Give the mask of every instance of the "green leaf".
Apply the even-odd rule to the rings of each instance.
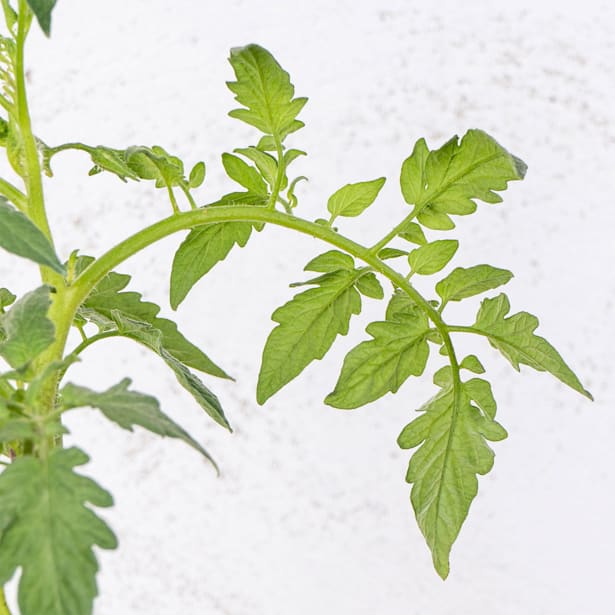
[[[195,189],[201,186],[205,180],[206,174],[206,167],[204,162],[200,161],[201,162],[196,163],[192,169],[189,176],[189,185],[191,189]]]
[[[268,189],[266,184],[263,180],[260,173],[253,167],[245,162],[240,158],[231,154],[225,153],[222,156],[223,166],[228,176],[252,193],[257,194],[264,195],[268,194]]]
[[[48,36],[50,36],[51,20],[51,14],[55,6],[57,0],[27,0],[29,6],[36,17],[43,32]]]
[[[179,247],[173,261],[170,286],[170,301],[172,308],[176,309],[185,298],[194,285],[218,263],[225,259],[235,245],[243,247],[247,244],[254,226],[248,222],[223,222],[194,228]]]
[[[80,312],[82,316],[104,328],[106,322],[114,322],[114,311],[120,312],[130,319],[146,323],[161,333],[161,345],[171,356],[188,366],[211,375],[224,378],[230,377],[202,351],[183,336],[173,321],[158,317],[160,307],[154,303],[142,300],[142,294],[135,292],[120,292],[126,287],[130,280],[130,276],[111,271],[95,288],[82,305]]]
[[[413,273],[423,275],[430,275],[439,271],[444,268],[453,257],[457,250],[459,245],[458,240],[438,240],[422,246],[411,251],[408,256],[408,260]]]
[[[493,420],[495,405],[486,412],[480,412],[485,401],[482,389],[478,405],[473,405],[475,389],[463,382],[454,388],[450,368],[440,374],[437,380],[441,389],[438,394],[419,409],[422,414],[405,427],[398,439],[399,447],[406,449],[421,446],[414,454],[410,461],[406,479],[412,485],[411,500],[419,526],[432,552],[434,566],[441,577],[446,578],[449,572],[449,556],[452,545],[456,539],[478,489],[477,474],[483,475],[489,472],[493,465],[494,454],[486,440],[496,441],[506,437],[506,431]]]
[[[0,288],[0,312],[3,312],[5,308],[13,304],[17,297],[11,293],[8,289],[4,288]]]
[[[487,336],[492,346],[500,351],[518,372],[520,364],[525,364],[539,371],[547,371],[564,383],[588,398],[593,399],[590,393],[584,388],[574,372],[570,369],[556,350],[547,340],[534,334],[539,322],[536,317],[526,312],[522,312],[506,317],[510,309],[510,304],[507,296],[503,292],[495,298],[483,300],[474,325],[469,329],[477,333]]]
[[[254,147],[236,148],[234,151],[246,157],[254,163],[261,175],[272,188],[275,185],[278,172],[278,164],[275,158],[269,154]],[[282,189],[286,187],[287,179],[284,179],[281,185]],[[260,191],[256,194],[267,194],[267,188],[264,192]]]
[[[460,143],[456,135],[439,149],[427,153],[427,148],[423,139],[416,144],[412,154],[403,164],[400,182],[405,200],[419,212],[418,221],[430,228],[445,230],[454,226],[448,215],[465,215],[475,212],[477,199],[489,203],[498,203],[503,199],[495,192],[505,190],[509,181],[523,179],[526,171],[526,165],[503,148],[492,138],[482,131],[474,129],[467,131]]]
[[[308,154],[304,151],[296,149],[288,149],[284,154],[283,158],[286,169],[296,158],[307,155]]]
[[[470,268],[456,268],[446,277],[435,285],[436,291],[441,298],[443,304],[453,301],[460,301],[466,298],[477,295],[505,284],[509,282],[513,275],[510,271],[493,267],[489,265],[478,265]]]
[[[0,345],[0,353],[13,369],[20,369],[30,362],[49,346],[55,340],[55,331],[53,323],[47,318],[47,312],[50,305],[49,290],[45,285],[21,297],[0,320],[0,328],[4,333],[4,339]]]
[[[30,219],[7,202],[5,198],[0,196],[0,246],[9,252],[29,259],[39,264],[44,265],[63,275],[65,270],[49,240],[30,220]]]
[[[367,331],[374,339],[361,343],[350,351],[344,361],[340,376],[333,392],[326,397],[325,403],[337,408],[349,409],[356,408],[379,398],[389,392],[395,393],[409,376],[418,376],[423,373],[429,354],[429,349],[426,337],[429,327],[429,323],[424,313],[411,305],[394,311],[391,318],[383,322],[375,322],[368,325]]]
[[[157,435],[180,439],[200,453],[215,465],[212,458],[202,446],[196,441],[181,427],[161,411],[158,400],[154,397],[127,389],[131,383],[130,379],[125,379],[106,391],[100,393],[70,383],[64,386],[61,392],[62,405],[65,410],[73,408],[88,406],[99,409],[104,416],[124,429],[132,432],[135,425],[139,426]]]
[[[327,207],[333,218],[340,216],[349,217],[354,217],[359,215],[374,202],[387,179],[383,177],[375,180],[348,184],[338,190],[329,198]]]
[[[481,374],[485,372],[485,370],[482,364],[478,358],[474,355],[468,355],[462,360],[460,364],[460,368],[469,370],[474,373]]]
[[[91,507],[110,507],[113,503],[111,495],[92,480],[74,472],[74,468],[88,462],[88,456],[77,448],[52,450],[46,459],[19,457],[0,474],[0,584],[6,584],[21,567],[18,598],[21,615],[86,615],[92,613],[94,597],[98,594],[95,577],[99,567],[92,546],[115,550],[117,541],[112,531],[93,511]]]
[[[91,149],[90,154],[92,161],[96,166],[90,172],[91,176],[103,170],[114,174],[125,182],[127,178],[137,181],[140,176],[127,164],[125,151],[111,148],[104,146],[98,146]]]
[[[399,234],[399,236],[407,241],[420,245],[425,245],[427,241],[421,226],[413,222],[409,222],[409,223],[405,225],[403,229]]]
[[[350,271],[354,270],[355,263],[353,257],[345,253],[335,250],[330,250],[312,259],[304,268],[305,271],[309,271],[325,273],[333,272],[342,269]]]
[[[402,257],[402,256],[407,257],[408,253],[407,251],[387,247],[379,251],[378,256],[381,260],[386,260],[395,258]]]
[[[373,272],[368,272],[359,278],[356,283],[356,289],[363,295],[375,299],[382,299],[384,296],[384,291],[379,281]]]
[[[305,125],[296,118],[307,101],[307,98],[294,98],[294,88],[288,75],[269,52],[260,46],[252,44],[244,47],[232,49],[229,60],[233,68],[237,82],[227,82],[227,86],[235,95],[235,100],[246,108],[233,110],[228,115],[248,123],[267,135],[272,135],[281,142],[289,134]]]
[[[272,320],[280,324],[269,335],[263,352],[262,363],[257,386],[257,402],[262,404],[300,373],[311,361],[323,358],[337,336],[347,334],[351,315],[360,313],[361,305],[361,298],[354,285],[361,272],[339,270],[320,277],[317,287],[309,289],[297,295],[290,301],[273,313]]]

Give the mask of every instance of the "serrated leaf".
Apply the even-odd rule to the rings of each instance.
[[[406,478],[412,485],[411,500],[419,526],[431,550],[435,568],[442,578],[447,578],[449,571],[449,556],[452,545],[456,539],[478,489],[477,475],[483,475],[489,472],[493,464],[494,454],[486,440],[499,440],[507,434],[502,427],[472,404],[472,395],[462,382],[456,390],[451,379],[450,372],[443,372],[439,378],[441,389],[437,395],[420,408],[421,415],[405,427],[398,439],[399,446],[403,449],[420,447],[411,458]]]
[[[146,323],[161,332],[161,345],[170,354],[185,365],[217,377],[228,378],[230,377],[218,366],[201,350],[185,338],[173,321],[158,317],[160,308],[157,304],[142,300],[142,294],[135,292],[121,292],[128,284],[131,276],[110,271],[99,283],[83,303],[80,313],[83,317],[104,327],[105,320],[114,322],[114,311],[120,312],[130,319]]]
[[[264,195],[268,194],[268,190],[267,185],[257,170],[238,157],[227,153],[223,153],[222,158],[223,166],[228,176],[252,193]]]
[[[161,411],[158,400],[151,396],[127,389],[131,383],[130,379],[125,379],[106,391],[99,393],[84,387],[78,386],[70,383],[64,386],[61,392],[62,405],[65,410],[88,406],[99,409],[104,416],[124,429],[132,432],[134,426],[139,426],[157,435],[180,439],[200,453],[215,465],[211,457],[204,448],[181,427]]]
[[[0,247],[11,253],[31,260],[39,264],[44,265],[63,275],[65,270],[49,240],[30,220],[27,216],[10,205],[5,198],[0,196]]]
[[[522,312],[506,317],[510,309],[510,304],[507,296],[502,293],[495,298],[483,300],[474,325],[470,329],[483,335],[487,336],[492,346],[500,351],[508,360],[515,369],[519,371],[520,364],[525,364],[539,371],[547,371],[564,383],[588,398],[593,399],[590,393],[584,388],[574,372],[570,369],[556,350],[547,340],[533,333],[540,323],[536,317],[526,312]]]
[[[74,468],[88,462],[88,456],[77,448],[52,450],[46,460],[20,456],[0,474],[0,584],[5,584],[21,567],[18,600],[21,615],[88,615],[92,613],[94,597],[98,594],[95,577],[99,567],[92,547],[111,549],[117,548],[117,541],[112,531],[93,511],[91,507],[110,507],[113,503],[111,495],[92,480],[74,472]]]
[[[438,240],[422,246],[411,251],[408,256],[408,260],[413,273],[423,275],[431,275],[443,269],[454,256],[458,248],[459,244],[457,240]]]
[[[282,141],[289,134],[302,127],[303,123],[295,119],[307,101],[307,98],[294,98],[294,88],[288,75],[269,52],[260,46],[252,44],[244,47],[232,49],[229,60],[233,68],[237,82],[227,82],[227,86],[235,95],[235,100],[246,108],[232,110],[229,115],[254,126],[267,135],[271,135]]]
[[[305,271],[309,271],[327,273],[342,269],[351,271],[354,270],[355,263],[353,258],[348,254],[335,250],[330,250],[312,259],[304,268]]]
[[[47,286],[42,286],[20,298],[2,318],[0,322],[0,327],[3,331],[4,339],[0,345],[0,355],[15,369],[20,369],[30,362],[49,346],[55,340],[55,329],[53,324],[47,317],[47,312],[50,305],[49,290]]]
[[[435,285],[436,291],[441,298],[443,304],[453,301],[460,301],[466,298],[477,295],[505,284],[509,282],[513,275],[510,271],[493,267],[489,265],[478,265],[470,268],[456,268],[446,277]]]
[[[304,291],[273,313],[272,320],[278,323],[269,336],[264,348],[257,388],[257,402],[262,404],[300,373],[311,362],[324,356],[337,336],[347,334],[351,315],[360,313],[361,305],[360,296],[354,286],[360,272],[340,270],[321,276],[317,287]]]
[[[195,189],[201,186],[205,180],[206,174],[206,167],[204,161],[199,161],[201,162],[196,163],[192,169],[189,176],[189,180],[188,180],[190,188]]]
[[[375,299],[382,299],[384,296],[384,291],[379,281],[373,272],[368,272],[359,278],[356,283],[356,287],[362,295]]]
[[[42,30],[48,36],[50,35],[51,21],[51,15],[57,0],[27,0],[27,2],[37,19]]]
[[[419,212],[418,221],[430,228],[445,230],[453,224],[448,215],[465,215],[475,212],[477,199],[489,203],[497,203],[502,200],[496,191],[505,190],[509,181],[524,179],[526,165],[503,148],[491,137],[482,131],[473,129],[464,134],[460,143],[456,135],[439,149],[427,153],[427,148],[423,140],[417,142],[412,155],[403,163],[400,182],[405,200]]]
[[[340,376],[333,392],[327,396],[324,402],[336,408],[353,409],[380,398],[388,392],[396,392],[409,376],[418,376],[423,373],[429,353],[426,337],[429,327],[429,323],[424,313],[411,307],[395,311],[391,320],[371,323],[366,330],[374,339],[361,343],[350,351],[344,361]]]
[[[340,216],[349,217],[355,217],[359,215],[375,201],[387,178],[382,177],[374,180],[349,184],[345,185],[334,193],[329,199],[327,205],[328,211],[332,214],[333,218]]]

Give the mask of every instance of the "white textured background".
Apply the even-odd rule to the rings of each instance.
[[[208,447],[222,466],[221,480],[192,450],[176,442],[120,430],[85,410],[70,419],[74,440],[94,457],[87,471],[115,494],[116,506],[104,514],[120,537],[121,550],[102,554],[96,615],[428,615],[611,615],[615,532],[613,340],[615,124],[613,111],[615,8],[611,2],[363,1],[265,1],[59,0],[50,41],[34,33],[29,58],[33,114],[37,133],[50,144],[74,140],[118,146],[160,143],[190,163],[205,159],[209,177],[199,196],[205,203],[232,187],[223,177],[219,153],[257,141],[253,130],[225,116],[234,103],[223,82],[233,76],[226,59],[230,47],[255,41],[271,50],[291,75],[298,94],[311,97],[302,116],[308,126],[289,141],[310,154],[291,168],[311,178],[299,188],[301,216],[321,216],[327,196],[345,182],[389,176],[381,197],[362,220],[343,222],[343,231],[369,244],[406,213],[396,182],[401,164],[417,138],[424,135],[432,147],[471,127],[482,127],[530,165],[527,180],[511,185],[501,206],[480,205],[478,215],[458,219],[459,264],[487,263],[512,269],[516,276],[508,290],[514,311],[525,309],[541,317],[540,332],[556,345],[597,399],[593,405],[548,376],[524,369],[521,376],[482,342],[466,345],[484,356],[510,439],[496,445],[496,468],[485,478],[452,555],[452,572],[445,584],[437,577],[411,511],[404,477],[408,456],[394,442],[413,410],[434,392],[429,377],[407,383],[400,392],[352,413],[324,407],[321,399],[332,389],[344,352],[364,338],[365,323],[381,317],[383,306],[374,301],[330,354],[260,409],[253,400],[260,353],[271,326],[269,314],[292,295],[286,284],[302,277],[301,268],[323,246],[284,231],[267,229],[201,281],[176,315],[184,331],[237,378],[237,383],[212,382],[236,430],[232,437],[208,421],[158,360],[133,345],[112,341],[91,349],[69,379],[101,389],[129,374],[137,389],[157,395],[166,409]],[[114,177],[87,178],[88,162],[80,153],[56,158],[56,178],[47,182],[50,214],[61,257],[75,247],[95,255],[133,231],[170,213],[163,194],[146,183],[123,185]],[[165,306],[171,257],[181,238],[177,235],[122,267],[135,276],[134,287]],[[2,254],[1,283],[21,292],[37,283],[21,272],[22,262]]]

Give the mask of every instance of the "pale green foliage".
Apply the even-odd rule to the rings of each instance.
[[[199,452],[211,462],[211,457],[203,447],[197,442],[182,428],[160,410],[158,400],[154,397],[137,392],[128,390],[130,379],[125,379],[101,394],[84,387],[68,384],[61,390],[62,407],[66,410],[79,407],[88,406],[98,408],[104,416],[124,429],[131,431],[136,424],[157,435],[180,439]]]
[[[51,244],[42,232],[21,212],[12,207],[4,198],[0,196],[0,246],[9,252],[29,259],[39,264],[47,266],[60,273],[64,274],[64,269]]]
[[[115,536],[103,521],[91,510],[90,506],[107,507],[113,504],[111,495],[92,481],[74,472],[74,467],[87,463],[88,457],[79,449],[53,450],[45,460],[28,457],[20,458],[3,471],[0,477],[0,583],[5,584],[21,566],[22,572],[19,585],[19,604],[21,615],[90,615],[97,590],[95,579],[98,566],[92,547],[96,545],[105,549],[114,549],[117,545]]]
[[[533,333],[539,323],[536,317],[526,312],[521,312],[507,317],[510,307],[509,299],[502,293],[495,298],[483,300],[474,325],[472,329],[477,332],[488,337],[491,345],[499,350],[510,362],[515,369],[519,370],[519,364],[524,364],[540,371],[547,371],[566,384],[583,395],[591,399],[591,395],[582,385],[579,380],[552,345],[545,339]]]
[[[288,134],[301,128],[304,124],[295,118],[307,102],[307,98],[294,98],[294,88],[288,75],[268,51],[257,45],[251,45],[232,49],[229,60],[235,72],[237,82],[227,82],[228,87],[235,95],[235,100],[245,108],[232,110],[229,115],[254,126],[266,135],[270,135],[281,142]]]
[[[486,381],[474,380],[485,384],[476,386],[454,381],[449,371],[437,373],[433,381],[441,387],[437,395],[418,410],[423,414],[406,426],[397,440],[401,448],[413,448],[422,445],[411,459],[406,478],[412,485],[411,500],[419,525],[432,552],[434,565],[441,577],[446,578],[449,572],[449,553],[478,489],[477,474],[486,474],[492,468],[494,455],[486,440],[498,441],[506,437],[506,431],[494,420],[495,404]]]
[[[240,107],[229,114],[262,131],[258,143],[221,155],[226,176],[243,188],[199,208],[192,193],[206,180],[206,163],[197,161],[186,178],[184,161],[159,146],[118,149],[72,142],[51,148],[32,134],[25,95],[12,96],[25,81],[21,47],[33,15],[28,11],[17,16],[7,0],[1,0],[10,36],[0,37],[1,101],[9,119],[0,118],[0,140],[14,169],[24,180],[24,191],[2,178],[0,187],[0,247],[38,264],[44,285],[18,299],[6,289],[0,289],[0,355],[12,369],[0,374],[0,451],[13,462],[0,475],[0,586],[22,568],[19,593],[21,615],[91,615],[96,589],[97,564],[91,547],[114,548],[116,538],[90,507],[111,505],[110,494],[72,470],[88,460],[78,449],[61,450],[62,414],[74,407],[93,407],[125,430],[139,426],[159,435],[180,439],[210,460],[202,446],[162,411],[156,398],[129,389],[128,378],[103,393],[63,381],[66,373],[90,345],[112,336],[130,339],[155,352],[212,420],[231,430],[220,401],[192,370],[223,378],[229,376],[160,313],[160,307],[127,288],[131,277],[114,271],[131,255],[177,230],[189,230],[173,259],[169,301],[175,310],[200,279],[269,222],[328,242],[329,249],[309,261],[305,268],[318,276],[290,286],[304,288],[271,315],[275,325],[264,346],[256,394],[261,404],[328,352],[339,335],[347,335],[352,317],[361,312],[363,296],[378,301],[390,296],[383,318],[367,325],[369,337],[347,353],[337,383],[325,403],[338,408],[357,408],[398,390],[411,377],[425,373],[432,343],[438,349],[435,358],[448,363],[433,376],[439,391],[400,434],[400,447],[416,448],[407,473],[415,513],[441,577],[449,573],[449,553],[478,489],[477,476],[491,470],[494,454],[486,442],[504,439],[506,432],[495,420],[496,404],[489,381],[472,376],[486,371],[475,354],[458,359],[453,338],[457,333],[483,335],[518,369],[520,364],[547,371],[585,396],[591,397],[551,344],[534,334],[538,320],[525,312],[510,316],[507,296],[484,299],[473,326],[451,324],[443,319],[445,305],[479,295],[509,282],[513,273],[484,264],[454,270],[436,283],[434,291],[424,297],[409,281],[416,275],[430,276],[444,269],[457,253],[458,240],[426,238],[424,229],[447,230],[455,228],[451,216],[473,213],[478,200],[495,204],[510,181],[524,178],[525,165],[484,132],[474,129],[432,151],[421,138],[401,167],[400,183],[406,217],[390,221],[390,231],[369,248],[340,234],[333,221],[362,215],[378,198],[386,178],[345,184],[325,201],[315,222],[296,217],[297,187],[304,176],[289,178],[287,169],[306,152],[285,147],[285,138],[304,125],[297,117],[308,99],[297,98],[289,76],[268,51],[256,45],[232,49],[230,61],[237,80],[227,83]],[[52,156],[70,149],[87,152],[94,164],[91,174],[107,171],[124,180],[149,180],[167,192],[174,214],[153,224],[94,259],[72,253],[65,267],[57,257],[47,223],[42,193],[35,187],[42,171],[51,177]],[[45,32],[49,31],[53,0],[27,0]],[[82,341],[67,351],[66,342],[71,324],[78,328]],[[182,192],[191,210],[182,212],[174,191]]]
[[[357,271],[339,270],[324,275],[312,282],[318,285],[301,293],[273,313],[272,320],[280,324],[269,335],[263,353],[262,363],[257,386],[257,401],[261,404],[294,378],[313,360],[321,359],[329,349],[337,336],[347,334],[351,316],[361,311],[361,298],[355,286],[361,272]]]

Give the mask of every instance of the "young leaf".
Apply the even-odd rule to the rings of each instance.
[[[412,485],[411,500],[419,526],[432,552],[434,566],[441,577],[446,578],[449,571],[449,556],[451,548],[467,515],[471,503],[478,491],[477,474],[483,475],[489,472],[493,465],[494,454],[486,440],[497,441],[506,437],[506,431],[492,419],[496,406],[490,407],[490,412],[480,413],[485,398],[479,396],[478,407],[473,404],[474,389],[463,383],[453,386],[450,368],[433,379],[441,388],[437,395],[420,408],[421,415],[404,428],[398,439],[399,447],[406,449],[420,446],[410,461],[406,479]]]
[[[234,152],[241,154],[253,162],[262,176],[271,187],[275,185],[278,172],[278,164],[275,158],[269,154],[254,147],[249,147],[247,148],[236,148]],[[286,188],[287,178],[284,178],[280,188]],[[268,193],[266,189],[265,194]]]
[[[208,452],[182,428],[160,410],[159,402],[156,398],[134,391],[127,390],[131,383],[130,379],[124,379],[120,383],[101,393],[70,383],[64,386],[61,392],[62,405],[65,410],[73,408],[88,406],[99,409],[104,416],[126,430],[133,431],[133,427],[137,425],[157,435],[180,439],[200,453],[215,465]]]
[[[375,299],[382,299],[384,296],[384,291],[379,281],[373,272],[368,272],[363,275],[357,280],[356,285],[357,290],[364,296]]]
[[[185,365],[217,377],[228,378],[230,377],[202,351],[183,336],[173,321],[158,317],[160,307],[154,303],[143,301],[141,293],[131,292],[120,292],[126,287],[130,280],[130,276],[114,272],[110,272],[96,287],[83,303],[80,313],[83,317],[104,327],[106,322],[114,322],[114,311],[120,312],[131,320],[144,322],[160,332],[162,347],[170,354]]]
[[[225,259],[228,254],[235,245],[243,247],[247,244],[254,226],[248,222],[223,222],[195,228],[189,233],[178,249],[173,260],[170,285],[170,302],[173,309],[177,309],[194,285],[204,276],[219,262]]]
[[[5,198],[0,196],[0,246],[9,252],[29,259],[39,264],[44,265],[63,275],[65,271],[52,245],[45,235],[31,222],[29,218],[9,204]]]
[[[200,161],[201,162],[196,163],[192,169],[189,176],[189,180],[188,180],[190,188],[195,189],[201,186],[205,180],[206,174],[206,167],[204,162]]]
[[[361,273],[353,271],[339,270],[325,275],[317,280],[318,286],[302,292],[272,314],[272,320],[278,323],[269,336],[264,349],[257,387],[257,400],[260,405],[294,378],[313,360],[323,358],[337,336],[347,334],[351,315],[360,313],[361,305],[360,295],[355,288],[355,283]]]
[[[495,191],[505,190],[509,181],[523,179],[527,166],[520,160],[510,154],[488,135],[482,131],[473,129],[468,131],[459,143],[457,135],[437,150],[428,153],[423,139],[416,143],[412,155],[403,163],[400,183],[405,200],[419,211],[418,220],[429,228],[445,230],[454,226],[447,214],[466,215],[475,211],[477,199],[490,203],[498,203],[502,199]]]
[[[539,371],[547,371],[564,383],[583,395],[593,400],[591,393],[584,389],[578,378],[566,364],[554,347],[545,339],[534,334],[539,322],[536,317],[526,312],[522,312],[506,317],[510,309],[510,304],[507,296],[502,293],[495,298],[483,300],[474,325],[470,329],[477,333],[487,336],[492,346],[500,351],[518,372],[520,364],[525,364]]]
[[[235,101],[247,108],[237,109],[230,112],[230,116],[248,123],[267,135],[274,136],[280,143],[289,134],[305,125],[295,118],[307,102],[307,98],[294,98],[294,88],[288,75],[269,52],[260,46],[252,44],[244,47],[232,49],[229,60],[233,68],[237,81],[227,83],[228,88],[235,94]]]
[[[485,370],[482,364],[478,358],[474,355],[468,355],[462,360],[460,364],[460,368],[465,369],[477,374],[481,374],[485,372]]]
[[[3,313],[5,308],[13,304],[17,297],[11,293],[8,289],[4,288],[0,288],[0,313]]]
[[[55,6],[57,0],[27,0],[27,2],[38,21],[41,28],[46,35],[50,37],[51,18],[51,14]]]
[[[386,247],[379,251],[378,256],[381,260],[386,260],[400,257],[405,256],[406,258],[409,252],[399,249]]]
[[[268,188],[261,175],[255,168],[249,165],[240,158],[231,154],[225,153],[222,156],[223,166],[228,176],[252,193],[262,195],[268,195]]]
[[[392,319],[368,324],[367,331],[374,339],[361,343],[350,351],[344,361],[340,376],[333,392],[326,397],[325,403],[337,408],[349,409],[356,408],[379,398],[389,392],[395,393],[410,375],[417,376],[423,374],[429,353],[426,335],[429,329],[429,323],[424,312],[412,308],[395,311]]]
[[[330,273],[342,269],[350,271],[354,270],[355,263],[353,258],[348,254],[335,250],[330,250],[312,259],[304,268],[305,271],[310,271],[324,273]]]
[[[0,355],[15,369],[19,369],[27,364],[49,346],[55,340],[55,331],[53,323],[47,318],[47,312],[50,305],[49,290],[45,285],[21,297],[0,320],[0,327],[4,334],[4,339],[0,345]]]
[[[505,284],[509,282],[513,275],[510,271],[493,267],[489,265],[478,265],[470,268],[456,268],[446,277],[435,285],[436,291],[441,298],[443,304],[453,301],[460,301],[466,298],[477,295]]]
[[[399,236],[407,241],[420,245],[425,245],[427,242],[423,231],[421,227],[417,223],[411,222],[404,226],[403,230],[399,234]]]
[[[103,170],[114,174],[125,182],[127,178],[138,181],[139,177],[138,173],[126,163],[126,153],[122,150],[118,150],[104,146],[98,146],[90,150],[90,156],[95,166],[90,172],[91,176]]]
[[[91,507],[110,507],[113,503],[111,495],[92,480],[74,472],[74,468],[88,462],[88,456],[77,448],[52,450],[46,459],[19,457],[0,474],[0,584],[5,585],[20,567],[18,600],[21,615],[83,615],[92,613],[93,602],[98,592],[95,577],[99,566],[92,548],[96,546],[105,549],[116,549],[117,541],[112,531],[93,511]]]
[[[459,245],[458,240],[438,240],[419,247],[411,251],[408,256],[409,263],[413,273],[423,275],[430,275],[439,271],[444,268],[453,257],[457,250]]]
[[[387,179],[383,177],[375,180],[350,184],[344,186],[338,190],[329,198],[327,207],[333,218],[340,216],[349,217],[354,217],[359,215],[374,202]]]

